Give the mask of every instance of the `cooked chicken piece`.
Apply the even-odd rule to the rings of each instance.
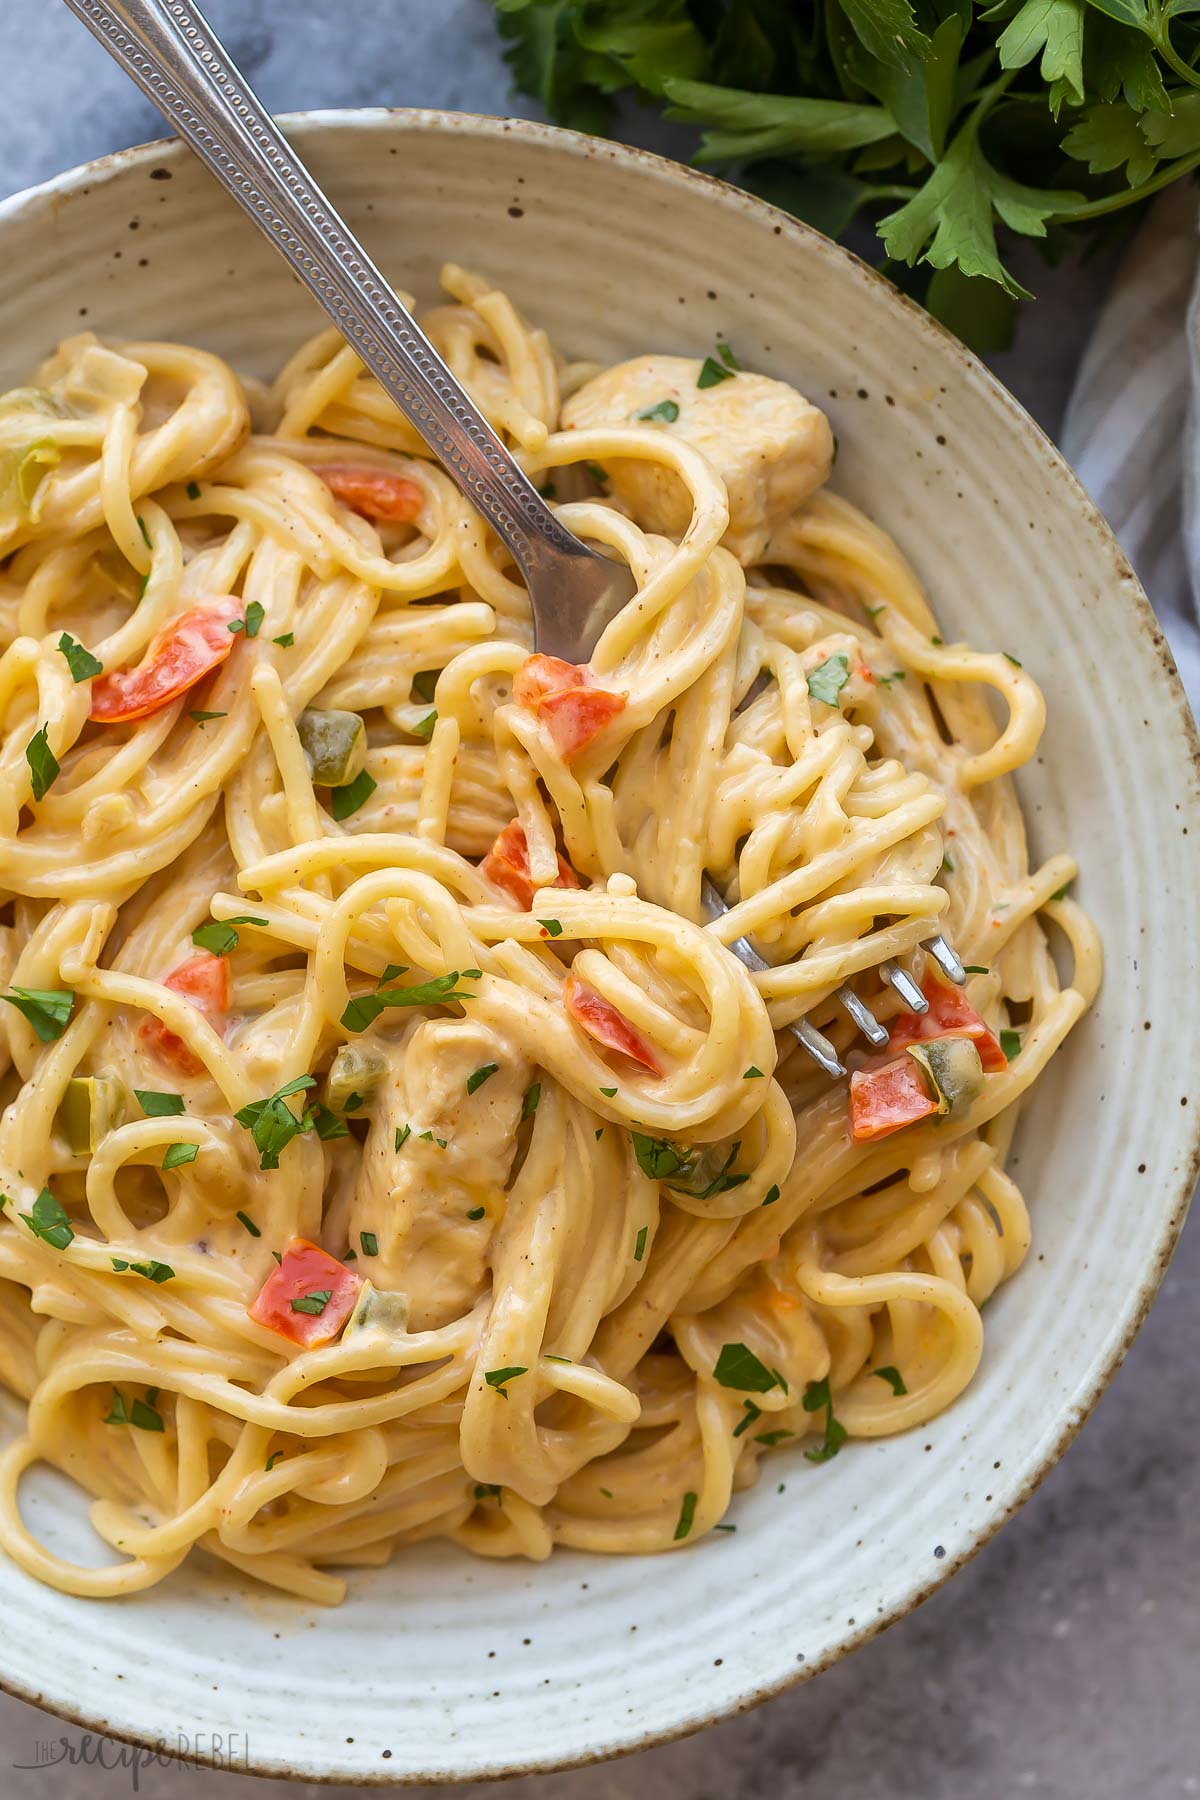
[[[641,414],[666,400],[678,407],[678,418],[654,426],[675,433],[703,453],[723,480],[728,490],[730,517],[724,543],[744,564],[762,557],[772,533],[829,477],[833,456],[833,438],[827,417],[787,383],[761,375],[743,372],[704,388],[697,386],[702,364],[694,359],[651,354],[609,368],[582,387],[562,408],[563,427],[581,429],[636,424]],[[686,490],[676,475],[656,464],[606,456],[603,461],[613,491],[651,529],[679,538],[689,522],[692,507]]]
[[[467,1312],[487,1283],[487,1260],[494,1230],[504,1213],[505,1191],[524,1094],[532,1072],[525,1060],[494,1032],[469,1020],[425,1020],[411,1032],[385,1080],[363,1156],[350,1218],[350,1242],[358,1250],[363,1232],[374,1235],[378,1254],[361,1256],[356,1267],[379,1288],[413,1295],[409,1319],[410,1330],[434,1329]],[[469,1094],[466,1083],[490,1065],[496,1066]]]

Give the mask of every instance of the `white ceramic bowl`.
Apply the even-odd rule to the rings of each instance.
[[[9,1690],[99,1728],[208,1755],[214,1734],[241,1733],[256,1771],[359,1782],[474,1777],[594,1759],[694,1728],[816,1672],[924,1599],[990,1536],[1061,1455],[1123,1356],[1149,1305],[1177,1235],[1195,1174],[1200,1081],[1200,1008],[1185,1002],[1200,972],[1200,836],[1195,732],[1163,639],[1110,534],[1049,442],[975,359],[853,258],[804,227],[719,183],[635,151],[528,124],[428,112],[319,114],[290,122],[300,148],[386,270],[427,300],[448,256],[486,271],[569,352],[610,359],[653,348],[703,354],[722,328],[748,364],[792,380],[830,412],[842,446],[835,484],[891,529],[916,565],[952,634],[1015,650],[1047,690],[1050,721],[1041,755],[1020,782],[1038,852],[1071,846],[1083,865],[1078,890],[1103,930],[1109,969],[1100,1000],[1037,1089],[1016,1140],[1020,1179],[1033,1207],[1034,1254],[989,1308],[985,1357],[975,1382],[943,1418],[908,1438],[857,1445],[825,1468],[781,1457],[756,1491],[734,1502],[738,1533],[657,1561],[558,1554],[547,1566],[477,1562],[447,1546],[427,1546],[355,1578],[343,1610],[309,1611],[197,1563],[155,1590],[119,1602],[87,1603],[44,1590],[0,1562],[0,1672]],[[73,172],[0,207],[0,387],[17,380],[61,336],[76,330],[196,340],[252,371],[269,373],[318,317],[283,267],[181,147],[152,145]],[[68,1484],[49,1478],[27,1489],[26,1510],[52,1543],[96,1555]]]

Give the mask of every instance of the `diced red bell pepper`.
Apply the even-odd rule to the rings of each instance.
[[[350,509],[371,520],[413,523],[418,517],[425,499],[421,487],[410,479],[366,466],[336,464],[315,466],[314,472],[324,481],[336,498]]]
[[[180,994],[206,1016],[223,1014],[229,1007],[229,973],[226,958],[202,951],[164,977],[163,985]],[[139,1028],[138,1035],[155,1053],[185,1074],[198,1074],[204,1066],[182,1038],[155,1017],[147,1017]]]
[[[655,1075],[661,1075],[663,1071],[651,1046],[619,1011],[587,985],[571,973],[565,983],[564,1000],[567,1012],[589,1035],[604,1047],[625,1055]]]
[[[128,722],[156,712],[184,694],[228,658],[240,634],[230,630],[230,623],[245,616],[245,602],[233,596],[222,596],[186,611],[152,641],[138,667],[100,675],[92,682],[90,720],[102,723]]]
[[[520,908],[527,911],[531,908],[535,887],[530,877],[527,844],[523,827],[515,820],[508,824],[498,836],[480,867],[484,876],[511,896]],[[559,854],[557,858],[558,878],[552,886],[577,889],[582,885],[568,862]]]
[[[903,1056],[874,1069],[855,1071],[850,1077],[849,1112],[851,1136],[857,1143],[874,1141],[937,1112],[939,1107],[930,1094],[915,1058]]]
[[[362,1283],[361,1277],[322,1249],[303,1238],[293,1238],[247,1311],[252,1320],[308,1350],[334,1341],[354,1308]]]
[[[513,686],[514,698],[543,720],[560,755],[567,763],[599,736],[607,724],[627,707],[627,697],[595,685],[589,665],[572,665],[558,658],[535,654],[517,671]]]
[[[927,974],[921,988],[930,1005],[926,1014],[908,1012],[898,1015],[891,1025],[888,1050],[894,1052],[914,1043],[950,1036],[967,1037],[976,1044],[983,1069],[988,1072],[1003,1071],[1007,1066],[1007,1060],[999,1042],[972,1005],[964,990]]]

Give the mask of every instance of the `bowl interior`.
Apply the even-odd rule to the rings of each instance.
[[[612,359],[650,348],[704,354],[720,328],[747,364],[787,378],[829,410],[842,447],[834,484],[894,533],[928,586],[947,633],[1012,651],[1045,686],[1051,717],[1040,755],[1020,782],[1036,853],[1069,846],[1082,863],[1079,891],[1104,933],[1109,971],[1099,1002],[1039,1085],[1016,1139],[1016,1172],[1031,1203],[1036,1243],[1025,1268],[989,1307],[984,1364],[965,1396],[923,1432],[857,1447],[823,1468],[786,1456],[733,1508],[738,1531],[652,1563],[559,1553],[545,1566],[487,1564],[435,1544],[357,1577],[341,1612],[312,1611],[197,1565],[144,1595],[97,1605],[46,1591],[0,1560],[0,1604],[19,1629],[4,1634],[0,1671],[13,1691],[111,1730],[209,1755],[214,1734],[242,1733],[250,1766],[264,1772],[355,1781],[452,1778],[545,1767],[629,1748],[704,1722],[817,1669],[915,1604],[979,1545],[1036,1483],[1092,1405],[1147,1309],[1182,1217],[1193,1169],[1200,1010],[1175,1004],[1200,970],[1200,833],[1193,729],[1162,639],[1113,541],[1049,443],[973,358],[843,251],[740,194],[639,153],[513,122],[413,113],[352,113],[293,121],[299,146],[389,275],[427,302],[448,257],[486,272],[569,353]],[[268,375],[320,317],[272,253],[179,146],[152,146],[75,174],[0,209],[0,387],[16,382],[57,339],[83,327],[118,337],[174,336],[212,347],[246,370]],[[22,1492],[27,1515],[51,1545],[91,1559],[100,1554],[65,1483],[45,1476]]]

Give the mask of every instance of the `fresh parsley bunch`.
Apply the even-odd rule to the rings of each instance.
[[[614,96],[625,89],[664,109],[666,117],[702,128],[697,163],[714,166],[835,237],[860,217],[871,222],[883,246],[880,266],[976,348],[998,348],[1010,339],[1019,302],[1030,297],[1004,264],[1005,245],[1016,235],[1037,240],[1049,258],[1200,165],[1200,0],[800,0],[494,0],[515,81],[561,123],[596,133],[610,126]]]

